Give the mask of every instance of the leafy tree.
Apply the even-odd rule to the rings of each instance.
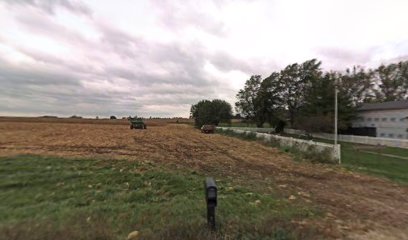
[[[334,115],[335,87],[337,84],[338,94],[338,117],[339,129],[347,129],[350,125],[351,121],[355,116],[355,107],[353,103],[353,100],[348,93],[348,89],[341,86],[341,74],[335,72],[325,73],[323,77],[311,79],[310,83],[305,93],[305,102],[302,107],[300,121],[296,123],[297,128],[303,129],[312,132],[332,132],[334,125]]]
[[[231,120],[232,116],[232,106],[227,102],[223,100],[218,99],[214,99],[211,103],[211,111],[213,118],[214,119],[213,124],[217,125],[221,122],[228,122]]]
[[[289,119],[291,126],[294,126],[295,121],[301,107],[304,103],[304,94],[308,85],[312,79],[319,78],[322,73],[320,69],[321,62],[317,61],[316,59],[312,59],[303,63],[300,65],[296,63],[288,66],[280,72],[280,88],[279,86],[281,100],[282,98],[284,102],[284,105],[288,111]]]
[[[190,112],[191,112],[191,116],[195,119],[195,126],[200,127],[205,124],[212,124],[211,107],[211,101],[209,100],[202,100],[197,103],[198,104],[192,105]]]
[[[377,101],[391,101],[402,100],[407,99],[408,91],[408,61],[400,62],[396,64],[383,65],[379,66],[376,70],[372,71],[374,77],[374,81],[378,84],[378,89],[374,89],[376,95]]]
[[[342,73],[336,72],[323,72],[320,68],[322,62],[312,59],[300,64],[296,63],[289,65],[279,72],[274,72],[268,77],[262,80],[260,75],[254,75],[246,82],[244,87],[237,95],[236,109],[245,119],[253,121],[260,127],[267,121],[274,126],[288,118],[292,127],[302,128],[312,131],[332,131],[334,122],[334,90],[336,85],[338,92],[339,130],[345,129],[351,126],[351,122],[356,115],[356,108],[365,102],[376,102],[402,100],[408,98],[408,61],[395,64],[383,65],[374,70],[366,70],[362,67],[356,66]]]
[[[339,79],[340,84],[339,86],[342,90],[342,94],[345,94],[352,102],[354,106],[357,106],[364,102],[369,102],[374,101],[375,95],[373,89],[374,84],[372,80],[372,71],[367,71],[363,68],[359,66],[355,66],[351,69],[346,69],[345,73],[341,74]]]
[[[265,120],[261,113],[262,109],[261,110],[260,100],[258,96],[260,92],[261,87],[262,79],[260,75],[252,75],[249,80],[246,81],[244,88],[240,90],[236,96],[238,100],[235,104],[237,112],[241,113],[241,116],[248,120],[252,120],[255,121],[258,127],[261,127],[265,121]]]
[[[238,113],[237,112],[233,118],[236,119],[242,119],[242,118],[241,114]]]
[[[282,107],[281,90],[280,74],[277,72],[273,72],[270,76],[262,80],[260,75],[255,75],[246,81],[244,89],[240,90],[238,94],[237,93],[238,102],[236,102],[236,110],[241,113],[243,117],[256,123],[257,127],[262,127],[265,122],[267,122],[271,125],[275,125],[279,122],[281,113],[284,108]]]
[[[190,111],[191,115],[195,120],[195,126],[200,127],[206,124],[212,124],[217,125],[221,122],[230,122],[232,115],[232,109],[231,105],[227,102],[223,100],[217,99],[211,100],[213,101],[207,100],[201,100],[196,104],[192,105]]]
[[[264,79],[261,84],[260,90],[258,97],[259,105],[260,103],[261,112],[267,122],[272,126],[276,125],[279,121],[283,121],[282,118],[284,118],[282,114],[284,110],[283,105],[283,100],[280,95],[280,74],[277,72],[273,72],[270,76]]]

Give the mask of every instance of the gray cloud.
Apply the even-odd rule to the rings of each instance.
[[[188,115],[190,105],[202,99],[223,98],[233,103],[237,90],[252,73],[266,76],[292,62],[317,57],[327,69],[343,69],[351,65],[378,62],[389,59],[404,58],[408,50],[406,42],[396,39],[394,44],[389,44],[382,48],[372,44],[363,49],[348,48],[335,38],[347,34],[329,31],[330,40],[324,45],[307,39],[297,41],[290,33],[305,29],[306,23],[314,20],[299,15],[299,19],[294,15],[290,18],[280,17],[280,3],[269,13],[270,1],[205,1],[157,0],[142,4],[136,0],[127,6],[122,6],[123,2],[113,4],[104,1],[86,2],[90,7],[83,2],[68,0],[0,0],[0,27],[6,30],[0,32],[0,114],[31,114],[40,115],[51,114],[68,116],[75,114],[87,116],[131,115],[162,116]],[[132,14],[136,7],[146,7],[146,14],[139,10],[136,19]],[[320,37],[316,29],[312,29],[311,36]],[[110,16],[112,10],[123,15]],[[380,45],[389,38],[383,38],[376,45]],[[375,40],[373,33],[367,40]],[[280,34],[281,30],[289,34]],[[281,27],[280,21],[285,22]]]
[[[317,55],[319,56],[319,60],[322,60],[325,68],[329,69],[338,70],[344,70],[348,67],[353,67],[349,64],[352,63],[356,65],[360,65],[365,64],[371,61],[374,56],[373,49],[370,49],[358,51],[354,51],[343,48],[329,47],[324,48],[320,48],[316,50]]]
[[[334,64],[341,65],[343,68],[345,64],[349,66],[349,63],[362,64],[366,63],[370,61],[374,55],[373,54],[373,49],[366,49],[368,50],[358,52],[349,50],[342,48],[331,48],[327,47],[329,48],[322,48],[317,50],[318,54],[320,55],[323,60],[330,59],[333,63]]]
[[[67,28],[57,23],[53,20],[53,16],[49,15],[37,14],[31,14],[29,15],[19,15],[15,17],[17,21],[24,30],[33,34],[41,36],[46,36],[57,41],[74,45],[78,47],[84,46],[91,47],[90,43],[86,41],[84,37],[75,31]]]
[[[144,41],[140,38],[135,37],[120,30],[110,26],[99,24],[98,27],[102,34],[101,42],[107,45],[113,52],[117,54],[123,58],[130,58],[132,59],[145,57],[148,53],[148,47]]]
[[[128,66],[114,67],[106,66],[105,73],[115,76],[128,79],[146,85],[150,85],[156,83],[170,83],[174,85],[182,84],[180,85],[188,84],[201,87],[210,84],[216,84],[210,79],[206,78],[203,69],[206,58],[205,49],[198,43],[186,44],[182,45],[175,43],[171,43],[165,44],[150,42],[146,40],[132,36],[116,29],[104,26],[99,26],[103,33],[102,42],[106,44],[109,49],[123,59],[129,60],[130,63],[133,63],[130,68]],[[158,71],[162,72],[160,74],[154,73]]]
[[[330,47],[320,48],[316,50],[317,55],[319,56],[319,60],[322,60],[325,65],[326,69],[340,70],[341,71],[356,65],[359,65],[367,67],[376,67],[380,64],[388,64],[394,62],[402,61],[407,59],[408,45],[406,41],[402,41],[392,45],[384,46],[378,46],[368,47],[364,49],[356,50],[350,50],[346,48]],[[397,57],[390,58],[388,57],[384,58],[384,53],[388,55],[388,54],[393,53],[391,54]]]
[[[0,80],[2,87],[0,91],[4,105],[0,105],[0,112],[7,112],[16,111],[28,113],[68,115],[76,114],[89,116],[96,115],[108,115],[113,114],[123,116],[138,114],[172,116],[179,114],[171,107],[161,108],[156,106],[176,106],[184,109],[182,115],[187,115],[190,105],[203,98],[216,97],[216,93],[220,83],[210,78],[204,70],[204,66],[207,56],[203,47],[198,43],[187,44],[150,42],[140,37],[133,36],[114,27],[98,24],[94,25],[100,30],[101,36],[98,42],[90,42],[77,33],[63,27],[51,21],[49,16],[19,16],[15,19],[28,31],[38,34],[44,34],[61,43],[71,45],[84,50],[85,58],[98,63],[99,69],[80,61],[75,61],[66,58],[62,55],[54,55],[30,48],[14,44],[3,39],[2,43],[12,46],[21,53],[35,61],[28,65],[16,65],[9,63],[0,56]],[[117,59],[120,63],[114,63],[110,58]]]
[[[2,85],[8,85],[6,84],[15,85],[28,85],[26,84],[45,85],[56,82],[58,83],[70,85],[78,85],[77,75],[66,72],[61,72],[60,68],[49,69],[38,66],[35,68],[24,66],[18,66],[7,63],[0,58],[0,77]]]
[[[217,52],[217,53],[210,56],[209,57],[211,63],[215,65],[219,70],[224,71],[230,71],[238,69],[244,72],[251,74],[251,73],[255,74],[256,72],[261,70],[262,72],[263,65],[260,60],[255,61],[245,60],[241,60],[233,57],[225,52]],[[271,66],[268,66],[268,72],[271,68]]]
[[[89,15],[92,13],[90,9],[85,5],[81,2],[77,1],[65,0],[3,0],[9,4],[13,5],[32,6],[36,8],[40,9],[50,14],[54,14],[56,9],[56,8],[61,7],[66,9],[72,12],[80,14]]]
[[[224,23],[219,19],[217,19],[210,15],[208,13],[205,9],[200,8],[196,1],[174,0],[156,0],[152,2],[154,2],[160,12],[160,21],[162,25],[174,31],[183,31],[187,27],[193,27],[198,28],[204,31],[217,36],[221,36],[226,34]],[[217,10],[221,3],[221,1],[206,1],[205,3],[209,4],[214,6],[213,10]]]

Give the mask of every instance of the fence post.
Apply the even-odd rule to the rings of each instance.
[[[338,156],[338,160],[339,166],[342,162],[341,161],[341,149],[340,144],[338,144],[335,146],[336,152],[335,150],[336,153],[337,158]]]

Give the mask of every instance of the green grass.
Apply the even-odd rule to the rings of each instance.
[[[255,128],[257,127],[255,123],[251,123],[237,122],[234,122],[230,123],[220,123],[219,126],[222,127],[251,127]],[[264,123],[263,126],[263,128],[271,128],[270,124],[268,123]]]
[[[383,156],[379,154],[389,154],[404,157],[408,157],[408,149],[389,147],[383,147],[379,150],[375,149],[367,150],[369,151],[379,153],[377,154],[369,153],[359,150],[357,146],[365,146],[363,145],[343,142],[339,142],[341,145],[341,152],[342,166],[350,170],[357,171],[381,177],[387,178],[398,183],[408,184],[408,160],[400,159],[388,156]],[[323,155],[316,155],[311,152],[303,154],[295,149],[285,148],[281,148],[282,150],[291,154],[295,160],[306,159],[316,162],[325,163]],[[235,133],[230,130],[217,130],[217,132],[225,135],[237,137],[246,140],[250,140],[252,141],[257,140],[255,134],[245,135]],[[326,143],[333,144],[333,140],[320,139],[316,138],[312,140]],[[302,138],[297,135],[289,134],[285,134],[285,136]],[[271,143],[271,147],[279,147],[277,144]]]
[[[211,232],[206,227],[206,213],[203,189],[204,176],[196,173],[166,169],[153,164],[114,160],[90,160],[82,159],[72,160],[50,157],[26,156],[0,158],[0,239],[16,240],[21,239],[125,239],[129,232],[138,230],[144,239],[310,239],[318,238],[319,234],[313,227],[297,229],[290,220],[299,219],[315,218],[320,215],[316,209],[302,205],[296,205],[269,192],[249,188],[254,182],[248,181],[248,186],[238,185],[228,178],[218,179],[219,195],[219,204],[217,210],[217,232]]]
[[[217,133],[223,135],[230,136],[250,141],[256,141],[264,145],[273,147],[278,148],[282,151],[292,155],[293,159],[297,161],[303,161],[305,160],[316,163],[322,163],[337,164],[336,160],[331,159],[329,151],[320,152],[316,152],[312,145],[309,147],[308,151],[302,151],[295,147],[285,147],[281,146],[277,140],[271,140],[265,141],[257,137],[255,132],[243,133],[237,133],[230,129],[217,129]]]
[[[349,143],[341,143],[342,165],[348,168],[348,169],[355,170],[382,177],[385,177],[389,179],[399,183],[408,184],[408,160],[399,159],[393,157],[383,156],[379,154],[375,154],[363,152],[353,148],[353,144]],[[383,149],[382,148],[381,153],[388,153],[397,155],[404,156],[404,152],[408,152],[405,149],[397,150],[387,147]],[[408,154],[405,155],[407,158]]]
[[[342,142],[338,142],[341,144],[341,153],[342,165],[348,169],[365,173],[381,177],[384,177],[396,182],[404,184],[408,184],[408,160],[405,160],[387,156],[380,155],[381,153],[390,154],[403,157],[408,157],[408,149],[389,147],[382,147],[378,149],[366,150],[378,153],[378,154],[369,153],[359,150],[359,146],[373,147],[373,146]],[[333,144],[333,141],[324,139],[312,139],[316,141]]]
[[[245,134],[241,133],[237,133],[230,129],[217,129],[216,132],[223,135],[236,137],[244,140],[253,141],[257,141],[258,139],[255,132],[249,132]]]
[[[390,154],[403,157],[408,158],[408,149],[399,148],[391,147],[387,147],[385,148],[380,151],[381,153]]]

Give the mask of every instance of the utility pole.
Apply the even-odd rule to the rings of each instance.
[[[338,89],[337,82],[336,80],[335,87],[335,111],[334,134],[334,146],[336,149],[337,151],[338,134]],[[341,164],[341,160],[339,157],[339,164]]]
[[[338,126],[337,127],[338,123],[338,93],[337,84],[335,87],[335,114],[334,131],[334,145],[337,145],[337,134],[338,136],[337,132]]]

